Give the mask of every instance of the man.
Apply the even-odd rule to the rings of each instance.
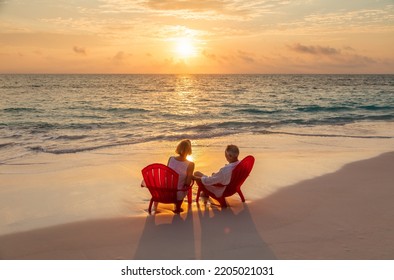
[[[239,154],[239,148],[235,145],[228,145],[225,151],[225,158],[229,163],[222,167],[218,172],[214,173],[210,176],[205,175],[197,170],[194,174],[194,180],[196,180],[198,185],[203,185],[203,189],[214,194],[218,198],[222,196],[225,190],[226,186],[230,183],[232,172],[239,162],[238,158]],[[216,184],[220,184],[224,186],[215,186]]]

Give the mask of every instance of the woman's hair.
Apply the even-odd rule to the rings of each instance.
[[[191,155],[192,153],[191,141],[188,139],[183,139],[178,145],[175,151],[177,154],[181,155],[185,154],[187,155]]]
[[[233,158],[237,158],[239,155],[239,148],[235,145],[228,145],[225,151],[226,151],[227,154]]]

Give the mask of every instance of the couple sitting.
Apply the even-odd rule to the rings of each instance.
[[[217,197],[221,197],[226,187],[214,185],[219,184],[226,186],[230,182],[233,169],[236,167],[239,162],[238,160],[239,150],[237,146],[233,145],[228,145],[225,150],[225,157],[229,164],[227,164],[218,171],[210,176],[205,175],[199,171],[193,172],[195,167],[194,163],[187,160],[187,156],[192,154],[191,140],[181,140],[176,149],[178,156],[170,157],[167,165],[179,174],[178,189],[182,189],[185,185],[189,186],[194,179],[200,187],[201,185],[204,192],[205,191],[212,193]],[[177,197],[179,201],[183,200],[187,193],[188,192],[178,192]],[[174,212],[181,212],[182,210],[179,204]]]

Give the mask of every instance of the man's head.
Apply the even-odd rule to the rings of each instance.
[[[239,152],[239,148],[235,145],[228,145],[225,151],[225,156],[228,162],[230,162],[230,163],[238,161]]]

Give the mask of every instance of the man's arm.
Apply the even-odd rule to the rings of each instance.
[[[204,185],[208,185],[223,184],[224,180],[224,177],[223,168],[216,173],[214,173],[210,176],[203,176],[201,177],[201,181]]]
[[[195,181],[201,181],[201,178],[206,175],[204,175],[204,174],[198,171],[196,171],[195,173],[194,171],[193,178]]]

